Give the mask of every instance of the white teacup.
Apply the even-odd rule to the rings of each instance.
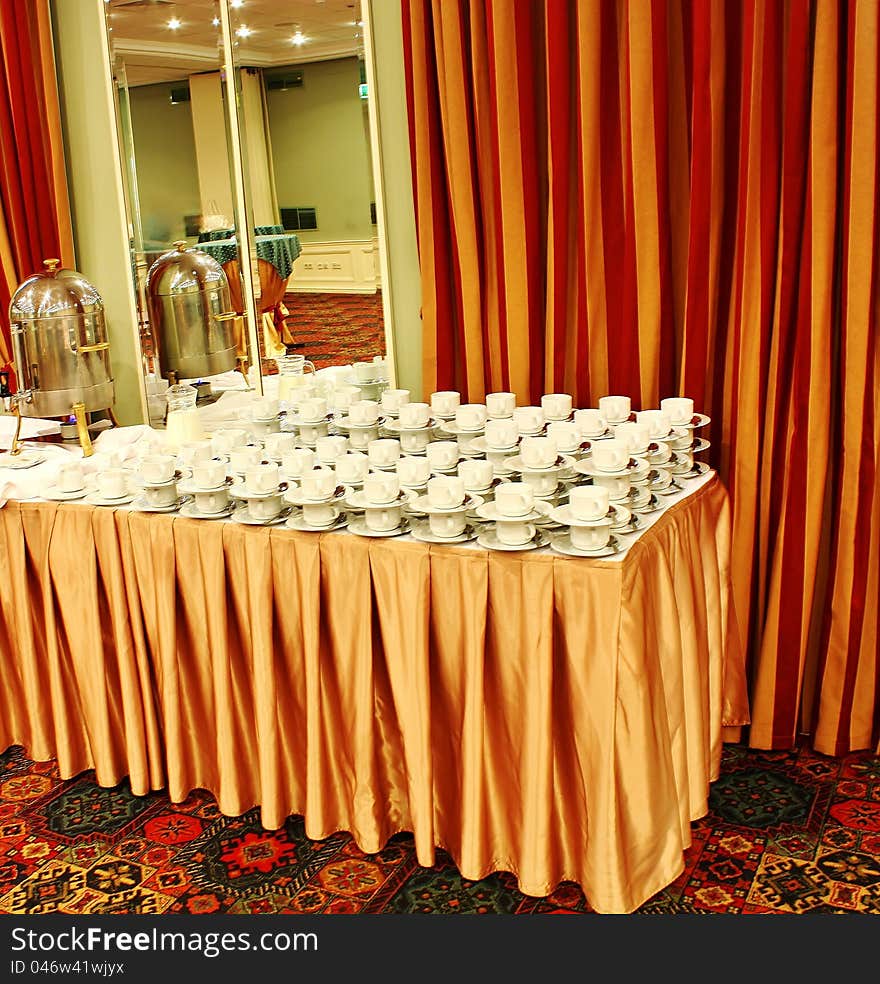
[[[678,426],[686,424],[690,422],[694,414],[694,403],[692,399],[681,397],[670,397],[661,400],[660,409],[667,413],[672,426]]]
[[[128,471],[121,468],[110,468],[97,473],[95,479],[97,492],[104,500],[120,499],[125,497],[128,493]]]
[[[353,403],[361,399],[361,388],[354,386],[338,386],[332,392],[330,399],[334,408],[341,411],[347,411]]]
[[[456,391],[438,391],[431,394],[431,408],[434,414],[445,417],[450,417],[454,416],[460,404],[460,393]]]
[[[510,418],[516,406],[516,397],[514,393],[510,392],[496,392],[485,395],[485,402],[489,418]]]
[[[688,449],[675,450],[675,460],[674,471],[677,473],[682,473],[693,469],[694,463],[694,456],[692,450]]]
[[[524,516],[532,510],[534,503],[534,493],[531,486],[523,482],[503,482],[495,488],[495,505],[497,513],[505,517],[514,518]]]
[[[432,470],[445,470],[457,466],[460,454],[458,442],[454,441],[436,441],[428,444],[426,448],[426,456]]]
[[[516,446],[519,436],[519,432],[515,421],[510,418],[492,418],[487,420],[485,427],[484,436],[486,446],[490,448],[509,449]]]
[[[282,457],[281,466],[281,470],[286,477],[297,478],[305,471],[313,469],[316,465],[316,453],[312,449],[306,448],[294,448]]]
[[[381,395],[381,404],[383,409],[388,412],[394,414],[398,413],[401,406],[409,402],[410,398],[410,391],[405,389],[389,389],[384,390]]]
[[[466,494],[464,483],[461,477],[440,475],[432,477],[427,484],[427,495],[430,505],[435,508],[448,509],[453,509],[461,506],[464,502]]]
[[[424,452],[431,438],[431,431],[428,429],[420,429],[416,430],[400,430],[400,437],[401,451],[410,454],[419,454]]]
[[[365,477],[363,488],[364,498],[368,503],[385,504],[394,502],[400,495],[400,481],[396,472],[388,472],[380,473],[372,472]]]
[[[591,526],[573,526],[568,529],[571,543],[575,548],[585,550],[599,550],[609,543],[611,523],[607,523]]]
[[[364,514],[366,527],[375,532],[389,532],[395,530],[400,526],[402,514],[400,505],[387,505],[378,507],[367,507]]]
[[[379,416],[379,405],[376,401],[370,400],[360,400],[351,404],[348,415],[350,422],[358,426],[368,426],[375,425]]]
[[[352,368],[355,379],[359,382],[372,382],[377,376],[377,366],[372,362],[360,361],[354,363]]]
[[[604,488],[608,490],[610,500],[617,502],[626,502],[629,498],[632,489],[637,488],[631,484],[630,475],[614,476],[601,474],[593,475],[593,484]]]
[[[156,484],[168,482],[173,478],[176,468],[176,460],[172,455],[152,454],[141,459],[140,472],[145,481]]]
[[[281,493],[274,495],[259,499],[252,499],[248,501],[247,509],[249,514],[253,519],[263,521],[276,518],[281,512],[283,500]]]
[[[280,480],[280,469],[276,462],[263,460],[249,466],[245,472],[245,485],[248,492],[260,495],[273,492],[278,488]]]
[[[344,455],[348,451],[349,445],[348,439],[341,435],[325,435],[316,440],[315,452],[317,457],[321,464],[333,466],[340,456]]]
[[[555,444],[549,437],[531,436],[524,436],[519,446],[519,455],[524,465],[529,468],[549,468],[555,463],[557,456],[557,450]]]
[[[403,456],[396,462],[396,470],[401,486],[410,487],[422,486],[429,480],[431,473],[431,465],[426,457],[418,456]]]
[[[429,527],[432,534],[437,537],[449,538],[459,536],[466,528],[466,514],[462,511],[447,513],[429,513]]]
[[[647,424],[634,421],[615,425],[613,429],[614,437],[625,445],[631,454],[644,452],[650,442],[650,432]]]
[[[59,467],[57,475],[57,486],[62,492],[72,493],[81,491],[85,485],[85,476],[83,468],[79,461],[71,461],[63,464]],[[168,460],[171,466],[171,472],[173,475],[174,459],[169,457]],[[143,460],[142,462],[142,474],[143,472]]]
[[[591,485],[572,486],[569,492],[569,508],[572,515],[577,519],[588,522],[592,522],[605,518],[608,512],[610,500],[609,490],[603,486]]]
[[[371,442],[378,439],[379,435],[379,431],[378,426],[370,426],[372,427],[352,428],[348,433],[350,448],[365,452]]]
[[[533,492],[536,497],[543,497],[551,495],[557,490],[559,483],[556,470],[548,472],[524,472],[522,476],[522,481],[530,486]]]
[[[629,396],[615,395],[608,395],[600,398],[598,402],[598,408],[601,414],[609,424],[613,424],[622,422],[630,416],[631,410],[631,400]]]
[[[577,450],[582,440],[580,431],[576,423],[565,421],[552,421],[547,428],[547,437],[555,446],[557,451],[561,453],[571,453]]]
[[[302,507],[302,514],[304,522],[309,526],[318,527],[325,527],[333,525],[337,520],[341,513],[340,508],[332,503],[317,502],[315,503],[304,503]]]
[[[521,406],[513,408],[513,416],[519,435],[533,435],[539,433],[543,428],[545,424],[545,416],[543,408],[539,406]]]
[[[227,464],[223,458],[212,458],[205,461],[198,461],[192,467],[192,479],[195,486],[208,490],[219,488],[225,484],[227,477]]]
[[[465,490],[479,493],[489,488],[494,480],[494,467],[490,461],[476,458],[462,460],[458,467],[458,474],[464,485]]]
[[[661,440],[666,438],[669,434],[671,427],[671,421],[669,415],[666,411],[654,409],[637,411],[636,418],[637,423],[647,426],[650,440]]]
[[[178,499],[178,493],[176,483],[168,483],[160,486],[145,488],[143,492],[144,499],[147,505],[153,508],[164,508],[175,504]]]
[[[309,471],[304,471],[300,474],[299,483],[303,498],[317,502],[328,499],[333,495],[337,487],[338,479],[334,470],[326,467],[316,467]]]
[[[401,451],[400,440],[393,438],[381,438],[370,442],[367,449],[370,463],[372,467],[390,467],[399,459]]]
[[[326,418],[328,411],[326,399],[319,396],[314,396],[301,400],[298,407],[298,415],[301,421],[307,423],[318,423]]]
[[[211,439],[180,443],[178,450],[178,461],[183,464],[191,466],[197,461],[202,460],[206,460],[214,456],[214,449]]]
[[[229,453],[229,462],[231,470],[240,474],[245,472],[249,467],[262,459],[262,447],[255,445],[247,445],[245,446],[232,449]]]
[[[684,450],[690,449],[693,445],[693,431],[689,429],[674,430],[674,434],[667,443],[673,451]]]
[[[194,493],[194,504],[197,511],[204,514],[208,514],[219,513],[226,509],[229,503],[229,496],[228,491],[225,487],[218,490]]]
[[[334,466],[338,481],[344,484],[359,484],[364,481],[369,471],[369,459],[366,454],[356,451],[347,451],[335,459]]]
[[[462,404],[456,409],[455,422],[457,428],[467,431],[481,431],[485,426],[487,419],[487,407],[483,404]]]
[[[213,448],[214,454],[228,454],[232,449],[246,445],[250,437],[248,431],[242,428],[223,428],[214,432],[211,436],[211,441]]]
[[[253,420],[271,420],[278,416],[280,409],[280,400],[271,396],[262,396],[256,400],[253,406]]]
[[[263,442],[266,456],[276,460],[281,460],[285,454],[294,449],[296,445],[296,438],[294,434],[287,432],[268,433],[263,439]]]
[[[567,394],[552,393],[543,395],[541,399],[541,405],[545,415],[546,420],[566,420],[571,416],[573,404],[572,397]]]
[[[579,429],[583,438],[592,438],[604,434],[608,426],[606,420],[599,409],[591,408],[578,409],[574,413],[574,422]]]
[[[401,427],[409,429],[424,428],[428,426],[430,418],[430,405],[426,403],[416,402],[402,404],[399,410],[399,423]]]
[[[598,471],[615,472],[624,469],[628,463],[630,456],[630,450],[624,442],[616,438],[599,441],[592,443],[592,462]]]
[[[495,523],[495,531],[498,541],[509,546],[520,546],[529,542],[536,535],[536,528],[533,524],[517,521],[502,520]]]

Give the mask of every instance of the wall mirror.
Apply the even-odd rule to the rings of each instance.
[[[165,305],[177,327],[169,333],[162,320],[167,314],[158,298],[182,281],[173,253],[164,280],[156,274],[156,260],[176,250],[188,257],[210,256],[225,273],[229,293],[209,302],[218,329],[212,346],[226,355],[170,377],[196,383],[204,399],[214,399],[230,387],[270,391],[280,357],[299,352],[319,367],[365,361],[386,353],[369,101],[360,0],[106,0],[105,13],[116,92],[118,126],[131,236],[132,266],[152,422],[165,411],[163,392],[169,376],[162,355],[185,345],[187,299],[175,298]],[[204,274],[190,259],[185,266],[196,283]],[[234,360],[228,352],[229,338],[234,339]]]

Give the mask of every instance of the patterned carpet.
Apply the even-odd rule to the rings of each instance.
[[[91,773],[60,782],[54,763],[33,763],[15,746],[0,755],[0,912],[21,914],[169,912],[292,913],[576,913],[590,911],[580,890],[567,883],[544,900],[522,896],[512,875],[501,873],[475,883],[462,878],[445,855],[432,870],[417,866],[411,835],[397,835],[378,855],[363,855],[344,832],[317,843],[306,838],[301,818],[291,817],[280,831],[262,830],[256,809],[238,818],[222,817],[212,796],[196,791],[183,804],[172,804],[161,794],[135,798],[125,784],[113,789],[98,788]],[[739,746],[726,746],[721,776],[712,789],[710,814],[695,825],[683,875],[639,910],[644,913],[880,913],[880,758],[862,753],[835,761],[810,752],[758,753]]]

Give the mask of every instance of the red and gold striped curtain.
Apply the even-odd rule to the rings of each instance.
[[[808,732],[816,749],[829,754],[878,747],[880,508],[880,351],[877,328],[880,221],[878,217],[880,6],[873,0],[522,0],[402,0],[409,114],[423,297],[425,390],[457,388],[471,400],[502,388],[532,402],[544,391],[568,391],[582,407],[611,392],[628,393],[637,407],[650,408],[666,395],[685,394],[712,417],[712,454],[733,496],[733,579],[739,619],[750,628],[751,745],[784,749]]]
[[[56,75],[48,0],[0,0],[0,366],[8,364],[11,357],[8,316],[9,299],[23,279],[42,268],[42,259],[56,256],[66,265],[73,264],[73,246]]]

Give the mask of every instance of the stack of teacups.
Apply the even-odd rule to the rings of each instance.
[[[148,454],[140,459],[136,480],[143,491],[144,502],[150,509],[166,509],[178,503],[178,491],[177,482],[180,475],[175,457],[167,454]],[[64,477],[63,473],[59,473],[59,486]],[[225,480],[225,464],[222,476]]]
[[[298,483],[303,472],[310,471],[317,466],[316,452],[309,448],[294,448],[282,457],[280,472],[281,476],[285,481]]]
[[[431,408],[429,404],[420,402],[408,402],[400,405],[398,413],[398,425],[397,430],[402,452],[410,454],[424,453],[425,449],[430,441],[432,433]]]
[[[498,541],[505,546],[522,546],[534,538],[536,533],[536,528],[532,520],[537,518],[534,508],[534,496],[531,486],[522,482],[503,482],[495,488],[494,509],[495,533]],[[481,515],[485,506],[479,506],[478,511]]]
[[[542,406],[527,406],[514,407],[513,417],[519,436],[533,436],[542,434],[547,420]]]
[[[262,445],[256,444],[246,444],[246,445],[234,447],[227,453],[228,461],[228,472],[234,475],[243,475],[248,467],[262,459],[263,455],[263,450]]]
[[[470,458],[460,462],[458,468],[458,477],[462,480],[465,492],[484,498],[490,496],[495,482],[494,467],[490,461],[478,458]]]
[[[288,485],[282,482],[278,462],[263,460],[253,464],[246,469],[243,482],[237,484],[232,490],[232,495],[246,502],[247,518],[256,522],[269,522],[278,518],[283,508],[283,495]]]
[[[487,410],[487,417],[490,419],[508,419],[513,416],[513,412],[516,406],[516,397],[514,393],[510,392],[495,392],[486,395],[485,399],[485,403]]]
[[[346,430],[349,436],[350,447],[358,449],[366,449],[369,443],[379,437],[380,404],[373,400],[359,400],[351,404],[347,415],[336,425],[341,429]]]
[[[378,400],[386,386],[387,377],[384,361],[361,361],[353,363],[351,375],[353,382],[361,391],[361,398],[373,401]]]
[[[487,407],[483,404],[470,403],[472,404],[461,404],[456,411],[454,420],[455,430],[460,452],[464,455],[473,454],[472,443],[475,438],[483,436],[485,427],[488,417]]]
[[[549,436],[525,436],[520,440],[518,456],[511,460],[511,467],[521,475],[524,482],[530,486],[536,497],[547,497],[556,492],[558,485],[558,476],[561,469],[558,464],[559,455],[555,443]]]
[[[673,436],[670,419],[667,413],[662,410],[650,409],[636,412],[636,422],[648,428],[649,443],[648,452],[645,456],[650,465],[663,465],[670,461],[672,455],[670,440]]]
[[[364,510],[364,520],[367,531],[375,533],[390,533],[400,529],[402,518],[402,504],[404,499],[401,495],[400,483],[396,472],[381,471],[368,474],[364,480],[362,496],[358,498],[358,503]]]
[[[431,415],[441,421],[446,421],[453,420],[460,405],[460,393],[456,391],[438,391],[431,394],[430,401]]]
[[[300,402],[297,410],[296,423],[299,434],[299,442],[304,446],[315,447],[318,438],[328,435],[329,427],[327,402],[324,397],[312,396]]]
[[[215,456],[215,452],[212,441],[209,438],[197,441],[181,443],[177,449],[177,461],[179,466],[184,467],[190,467],[196,462],[200,460],[206,460]]]
[[[333,465],[339,483],[346,487],[361,488],[370,470],[370,464],[368,455],[358,451],[349,450],[335,458]]]
[[[395,438],[379,438],[370,442],[367,448],[367,452],[371,469],[376,470],[395,470],[397,462],[401,454],[401,442]]]
[[[671,397],[661,400],[661,410],[668,415],[672,430],[668,444],[675,458],[671,471],[675,475],[684,474],[694,469],[694,431],[691,425],[694,417],[694,409],[693,400],[682,397]],[[704,444],[699,450],[705,450],[709,444]]]
[[[573,401],[571,396],[567,394],[553,393],[541,396],[541,406],[546,421],[566,421],[570,420],[573,409]]]
[[[329,402],[333,409],[338,412],[343,414],[347,413],[353,403],[363,399],[362,392],[359,386],[349,385],[337,385],[331,392]]]
[[[383,413],[392,418],[397,418],[399,415],[400,407],[405,404],[410,402],[410,391],[405,389],[389,389],[382,390],[380,401]]]
[[[317,439],[315,446],[315,451],[318,462],[321,466],[334,467],[338,458],[349,451],[349,441],[347,437],[340,435],[327,435]]]
[[[263,439],[267,434],[277,432],[281,430],[280,409],[280,402],[277,398],[269,396],[262,396],[255,399],[253,403],[246,409],[243,419],[256,438]]]
[[[547,427],[547,437],[555,446],[558,453],[569,455],[579,458],[586,453],[586,449],[582,446],[583,438],[578,424],[572,420],[570,421],[551,421]]]
[[[293,433],[283,432],[269,433],[264,437],[263,442],[264,456],[279,463],[284,456],[296,446],[296,437]]]
[[[486,459],[492,464],[498,476],[510,474],[507,460],[516,453],[520,437],[515,421],[510,417],[494,417],[487,419],[482,440],[482,446],[485,450]],[[474,447],[479,445],[476,441]]]
[[[608,545],[613,520],[609,515],[610,498],[608,489],[595,485],[583,485],[570,488],[568,505],[558,507],[551,512],[551,518],[568,528],[571,545],[576,549],[587,551],[600,551]]]
[[[453,538],[461,536],[466,527],[466,516],[469,509],[478,505],[483,501],[478,497],[467,494],[462,477],[458,476],[437,475],[428,480],[426,495],[421,497],[413,505],[418,511],[426,513],[428,517],[430,533],[437,538]]]
[[[396,461],[396,471],[402,490],[420,491],[426,488],[427,483],[431,476],[431,464],[427,457],[422,455],[416,456],[403,455]]]
[[[227,476],[227,463],[224,457],[201,458],[192,464],[190,478],[178,485],[178,491],[193,495],[195,511],[199,514],[208,516],[222,513],[229,509],[229,498],[230,482]]]
[[[631,487],[631,477],[627,469],[631,456],[627,445],[617,438],[613,438],[593,443],[589,460],[592,468],[593,484],[604,486],[608,491],[612,500],[623,500],[629,495]]]
[[[334,469],[322,467],[301,471],[298,489],[286,491],[285,498],[287,502],[302,509],[302,524],[297,524],[296,529],[321,531],[336,526],[344,517],[337,475]]]
[[[453,474],[457,469],[461,454],[457,441],[445,440],[432,442],[427,445],[425,453],[432,473],[439,474]]]

